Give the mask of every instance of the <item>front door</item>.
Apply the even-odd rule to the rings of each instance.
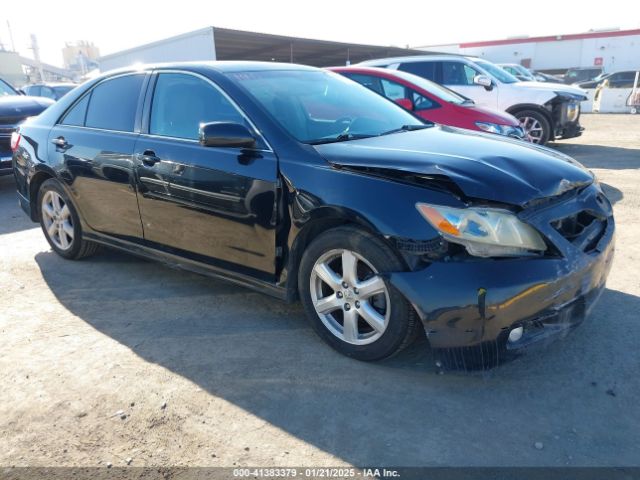
[[[473,100],[479,106],[496,109],[498,106],[498,89],[495,85],[489,88],[474,83],[473,79],[482,73],[465,63],[460,61],[442,61],[442,84],[447,87]]]
[[[50,131],[48,147],[49,155],[63,170],[60,177],[66,180],[84,221],[95,231],[130,241],[142,241],[143,236],[135,188],[133,153],[138,134],[134,132],[135,119],[146,74],[131,74],[108,79],[100,83],[80,99]]]
[[[260,138],[256,150],[233,148],[205,147],[198,142],[199,124],[217,121],[243,123],[253,130],[252,126],[231,100],[210,80],[190,73],[160,72],[156,77],[150,104],[146,133],[141,134],[135,147],[140,209],[146,241],[151,246],[227,269],[273,281],[275,273],[275,213],[277,170],[277,158]]]

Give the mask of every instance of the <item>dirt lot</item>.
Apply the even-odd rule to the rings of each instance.
[[[586,132],[581,138],[555,145],[597,172],[615,206],[618,228],[616,260],[604,295],[586,323],[560,343],[486,373],[436,373],[425,340],[390,361],[368,365],[339,356],[313,334],[298,305],[291,306],[247,290],[110,251],[81,262],[64,261],[51,252],[39,228],[18,209],[12,178],[0,180],[0,465],[76,466],[123,465],[131,458],[131,465],[266,466],[372,465],[583,465],[640,465],[640,328],[640,116],[583,116]]]

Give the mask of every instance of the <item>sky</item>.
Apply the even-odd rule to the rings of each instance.
[[[495,39],[526,35],[532,36],[586,32],[591,29],[618,27],[623,29],[640,28],[640,2],[636,0],[609,0],[605,2],[564,0],[534,0],[511,2],[496,2],[485,0],[432,1],[426,0],[385,1],[287,0],[200,1],[196,0],[163,1],[133,0],[84,1],[71,0],[30,0],[28,9],[3,9],[0,18],[0,41],[6,49],[12,49],[8,21],[10,25],[15,49],[25,56],[33,57],[30,47],[30,34],[36,34],[40,48],[41,61],[55,65],[62,65],[62,49],[67,41],[85,40],[93,42],[103,55],[204,27],[211,26],[356,43],[410,47]]]

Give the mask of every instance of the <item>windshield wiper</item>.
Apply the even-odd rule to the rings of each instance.
[[[376,135],[366,134],[342,133],[334,137],[321,138],[304,142],[311,145],[316,145],[329,143],[333,143],[351,140],[367,138],[370,138]]]
[[[398,128],[387,131],[380,134],[380,136],[392,134],[407,131],[412,131],[419,130],[431,127],[433,126],[433,122],[432,123],[427,124],[404,125]]]

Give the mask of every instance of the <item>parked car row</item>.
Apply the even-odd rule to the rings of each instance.
[[[432,348],[466,367],[485,366],[561,335],[580,323],[604,287],[614,252],[614,221],[611,205],[593,174],[568,156],[508,136],[489,134],[475,122],[467,124],[483,133],[426,122],[418,107],[435,102],[440,105],[424,111],[459,117],[483,115],[488,124],[509,125],[507,118],[465,104],[465,97],[476,97],[479,104],[521,106],[553,125],[551,132],[579,132],[576,114],[565,120],[578,95],[570,87],[545,89],[529,82],[518,82],[501,69],[478,59],[434,57],[381,62],[389,71],[359,67],[336,72],[289,64],[250,62],[224,62],[144,66],[107,73],[76,88],[38,116],[27,119],[12,136],[13,164],[20,204],[30,218],[39,224],[52,249],[67,260],[91,256],[101,244],[244,285],[289,301],[300,299],[315,331],[338,352],[362,360],[384,359],[408,346],[423,329]],[[446,84],[468,87],[462,96],[415,79],[407,70]]]
[[[425,79],[406,72],[370,67],[355,67],[336,67],[331,70],[350,78],[393,101],[425,120],[466,129],[482,131],[517,138],[523,138],[524,134],[517,119],[511,115],[500,111],[476,106],[473,101],[447,88]]]
[[[531,70],[519,64],[497,64],[503,69],[517,78],[522,81],[533,81],[557,83],[562,83],[561,79],[552,75],[546,74],[545,73]]]
[[[383,59],[363,62],[361,65],[381,67],[412,73],[445,86],[474,101],[478,106],[495,109],[509,113],[516,117],[520,122],[527,140],[534,143],[543,144],[559,138],[571,138],[581,135],[582,129],[579,122],[580,110],[580,102],[588,98],[581,88],[560,84],[536,82],[523,82],[493,63],[479,58],[450,55],[426,55]]]

